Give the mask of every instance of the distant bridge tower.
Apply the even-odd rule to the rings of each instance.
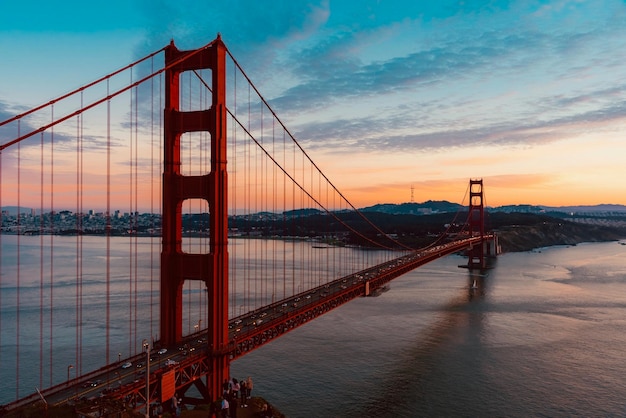
[[[226,85],[225,66],[226,48],[218,34],[217,39],[207,47],[191,51],[179,51],[172,41],[165,51],[165,63],[167,67],[165,75],[164,148],[161,273],[160,282],[160,340],[166,346],[173,346],[182,340],[182,288],[185,280],[201,280],[206,283],[208,295],[208,345],[211,374],[208,383],[210,395],[215,399],[220,393],[222,382],[229,378],[229,359],[225,353],[228,342],[228,284],[226,130]],[[182,206],[185,199],[202,199],[207,200],[210,214],[210,245],[208,254],[189,254],[182,251]],[[181,135],[186,132],[208,131],[211,139],[211,172],[203,175],[181,176]],[[210,108],[187,111],[180,111],[179,81],[182,72],[201,69],[212,69],[212,103]]]
[[[485,247],[486,243],[484,239],[484,217],[483,194],[483,179],[475,180],[470,179],[470,191],[469,189],[470,198],[468,218],[469,230],[470,236],[480,236],[481,240],[479,245],[473,246],[468,252],[469,257],[468,264],[469,268],[485,268]]]

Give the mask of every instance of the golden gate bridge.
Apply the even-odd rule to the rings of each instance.
[[[148,405],[169,400],[177,392],[190,403],[219,398],[232,361],[351,300],[377,292],[393,279],[434,259],[462,251],[468,254],[468,268],[485,268],[487,257],[497,254],[497,238],[485,231],[483,180],[470,180],[467,213],[430,243],[415,249],[393,233],[382,230],[356,209],[314,162],[259,92],[219,37],[197,50],[181,51],[171,44],[95,81],[0,123],[0,205],[3,209],[0,239],[0,367],[15,392],[2,392],[3,414],[27,405],[62,405],[69,402],[87,408],[104,398],[149,413]],[[200,399],[193,400],[189,391],[193,386]]]

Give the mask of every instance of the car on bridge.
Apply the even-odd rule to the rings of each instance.
[[[132,363],[130,362],[125,362],[121,367],[122,369],[126,369],[132,367]]]

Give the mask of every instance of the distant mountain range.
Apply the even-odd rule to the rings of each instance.
[[[3,206],[0,208],[3,213],[7,213],[10,216],[15,216],[19,213],[18,212],[22,213],[26,213],[30,214],[31,212],[31,208],[20,207],[16,206]]]
[[[495,207],[487,207],[486,211],[512,213],[510,212],[545,214],[552,212],[571,214],[591,214],[626,213],[626,206],[614,204],[601,204],[599,205],[588,205],[555,207],[538,205],[510,205]],[[421,203],[379,204],[363,208],[360,211],[367,212],[380,212],[390,214],[430,214],[452,212],[456,212],[467,208],[468,207],[446,201],[431,201],[431,200]]]
[[[538,205],[531,205],[522,204],[518,205],[509,205],[494,207],[487,207],[486,210],[492,212],[519,213],[547,214],[552,213],[574,214],[578,215],[591,214],[606,215],[611,213],[616,214],[626,214],[626,206],[617,204],[582,205],[578,206],[563,206],[557,207]],[[431,200],[421,203],[416,203],[412,202],[397,204],[379,204],[358,209],[363,212],[376,212],[397,215],[423,215],[456,212],[468,209],[466,205],[462,205],[446,201],[436,201]],[[282,215],[299,216],[306,216],[321,213],[318,209],[305,208],[286,212]],[[0,209],[11,216],[15,216],[18,211],[18,206],[4,206]],[[40,210],[32,210],[29,208],[19,207],[20,213],[39,214]]]
[[[571,206],[551,207],[545,206],[541,206],[547,211],[551,211],[562,212],[571,213],[569,212],[579,213],[618,212],[626,212],[626,206],[622,205],[614,204],[601,204],[599,205],[591,205]]]
[[[380,212],[390,214],[416,214],[414,215],[452,212],[456,212],[465,208],[462,205],[445,201],[434,201],[431,200],[421,203],[386,204],[379,204],[359,209],[363,212]]]

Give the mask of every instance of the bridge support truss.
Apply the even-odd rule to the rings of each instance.
[[[164,146],[161,273],[160,280],[160,341],[165,346],[174,346],[182,340],[182,292],[184,280],[203,280],[207,287],[208,299],[207,350],[210,365],[207,384],[210,396],[214,399],[219,395],[223,381],[229,378],[229,361],[226,347],[228,343],[228,277],[226,135],[226,47],[219,37],[208,46],[198,50],[179,51],[172,42],[165,50],[166,71],[165,76]],[[209,254],[185,254],[182,249],[182,206],[185,199],[203,199],[207,201],[210,215]],[[209,132],[211,143],[211,171],[207,175],[181,175],[181,134],[202,131]],[[180,77],[183,72],[210,68],[212,75],[212,103],[210,108],[190,111],[180,111]]]

